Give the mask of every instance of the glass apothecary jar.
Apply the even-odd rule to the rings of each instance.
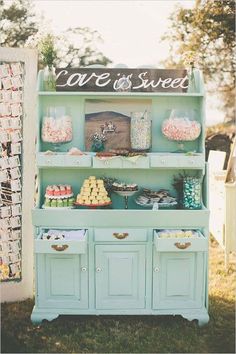
[[[48,107],[43,118],[41,135],[42,141],[47,143],[51,143],[54,150],[59,150],[61,145],[72,141],[73,137],[73,133],[72,120],[70,116],[66,111],[66,107],[62,106],[57,106],[53,107]]]
[[[201,209],[201,182],[202,182],[200,178],[196,177],[185,177],[183,180],[183,208],[186,209]]]
[[[201,125],[196,119],[197,115],[197,111],[193,109],[172,109],[169,114],[169,118],[164,120],[162,126],[162,132],[164,136],[168,139],[173,141],[177,141],[179,149],[178,152],[185,152],[184,146],[184,142],[188,141],[192,141],[196,140],[199,136],[201,132]]]
[[[148,110],[143,112],[131,112],[131,124],[130,128],[131,146],[132,149],[137,151],[142,150],[149,150],[151,147],[151,121]]]

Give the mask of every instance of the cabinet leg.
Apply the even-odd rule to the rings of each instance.
[[[197,320],[198,322],[198,326],[201,327],[205,325],[209,322],[209,316],[206,312],[206,314],[201,314],[197,315],[199,314],[194,315],[190,314],[182,314],[182,317],[188,320],[189,321]]]
[[[206,316],[202,316],[198,318],[198,326],[201,327],[205,326],[209,321],[209,315],[204,315]]]
[[[31,322],[34,324],[41,324],[43,320],[46,320],[51,321],[55,319],[59,316],[59,314],[53,313],[41,312],[38,310],[34,308],[31,315]]]

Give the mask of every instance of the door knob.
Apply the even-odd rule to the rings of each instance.
[[[96,270],[96,272],[101,272],[102,269],[99,267],[97,267]]]
[[[157,267],[155,267],[154,270],[154,272],[159,272],[159,268]]]
[[[87,270],[87,268],[86,267],[82,267],[81,270],[82,272],[86,272]]]

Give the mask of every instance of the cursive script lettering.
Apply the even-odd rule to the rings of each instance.
[[[65,87],[67,86],[72,87],[77,86],[81,87],[85,85],[89,82],[90,82],[92,78],[95,78],[95,85],[99,87],[103,87],[109,84],[111,80],[111,79],[105,80],[110,77],[110,73],[103,73],[99,75],[93,72],[92,74],[88,74],[74,73],[70,75],[67,79],[64,84],[57,84],[57,87]],[[57,80],[58,80],[60,76],[67,75],[69,71],[65,70],[63,70],[59,72],[57,76]],[[101,81],[106,80],[105,83]]]
[[[132,90],[133,92],[138,91],[156,92],[160,91],[163,92],[167,90],[172,91],[185,92],[188,87],[188,77],[186,74],[186,70],[170,70],[160,69],[153,70],[153,69],[142,71],[139,69],[130,69],[130,71],[127,69],[119,71],[115,69],[95,69],[93,70],[89,68],[79,69],[57,69],[57,88],[62,91],[67,89],[70,91],[81,91],[79,90],[93,91],[97,90],[104,91],[115,90],[119,91]]]
[[[111,79],[108,80],[102,83],[99,82],[102,80],[104,80],[110,77],[110,74],[108,73],[104,73],[98,76],[97,77],[95,84],[100,87],[103,87],[107,85],[111,82]]]

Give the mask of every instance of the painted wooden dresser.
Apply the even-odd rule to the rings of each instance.
[[[180,315],[189,320],[197,319],[200,326],[208,323],[208,226],[209,222],[207,172],[205,161],[204,132],[205,120],[204,109],[204,89],[201,74],[196,73],[197,93],[173,93],[157,92],[151,93],[103,92],[43,92],[42,87],[42,73],[39,73],[38,90],[38,130],[36,158],[38,169],[38,196],[37,205],[33,212],[33,224],[35,228],[35,261],[36,283],[35,305],[31,318],[34,323],[40,322],[44,319],[51,320],[62,314],[89,315],[122,315]],[[198,210],[175,209],[169,210],[150,210],[137,205],[131,197],[129,204],[129,209],[125,211],[122,198],[112,194],[112,209],[99,209],[43,210],[42,207],[46,185],[66,183],[72,185],[74,192],[78,193],[85,178],[91,175],[100,176],[118,177],[122,180],[136,183],[140,186],[148,188],[164,188],[176,193],[172,185],[174,176],[184,172],[202,177],[202,208]],[[152,149],[147,155],[133,163],[119,157],[105,163],[91,153],[83,156],[70,156],[65,152],[74,145],[84,152],[85,146],[84,136],[85,106],[87,102],[102,100],[115,105],[124,104],[131,110],[140,105],[150,107],[152,123]],[[174,149],[173,142],[167,140],[161,133],[161,125],[168,109],[183,106],[196,109],[198,113],[198,119],[202,126],[201,136],[195,141],[186,143],[188,150],[198,152],[194,154],[171,153]],[[55,155],[44,155],[50,147],[41,140],[40,133],[43,113],[48,105],[64,105],[70,107],[70,113],[73,119],[74,140]],[[72,240],[66,241],[46,241],[41,239],[42,232],[52,229],[84,229],[86,233],[84,240],[80,241]],[[159,239],[157,231],[163,229],[187,229],[198,230],[200,237],[193,239],[166,239]]]

